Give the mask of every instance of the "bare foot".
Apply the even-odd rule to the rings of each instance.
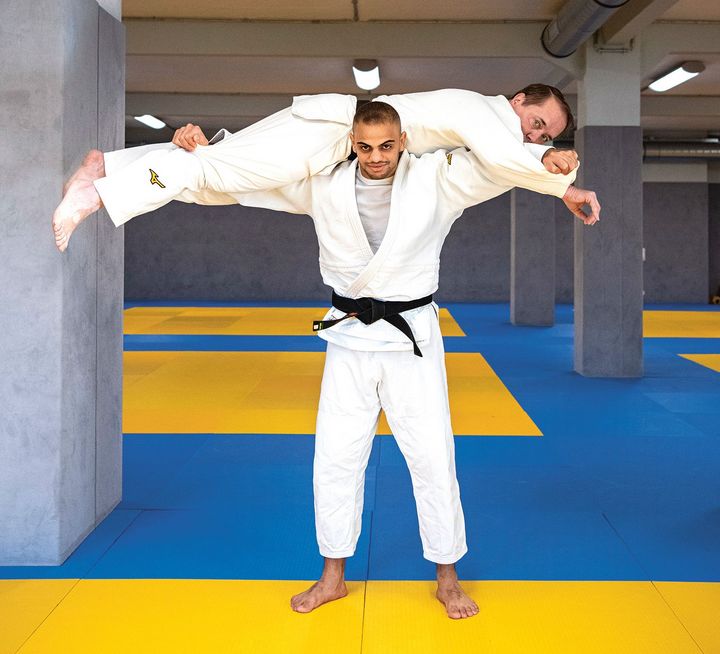
[[[445,605],[448,616],[453,619],[461,619],[475,616],[479,611],[477,604],[464,592],[459,583],[455,572],[454,565],[442,565],[438,564],[438,587],[436,595],[439,601]]]
[[[308,613],[325,603],[346,597],[348,593],[344,580],[338,583],[326,582],[321,580],[314,584],[307,590],[291,598],[291,608],[295,611],[301,613]]]
[[[67,249],[70,236],[77,226],[87,217],[102,207],[102,202],[92,182],[104,176],[104,160],[102,152],[93,149],[86,156],[82,164],[69,179],[63,190],[63,199],[54,212],[52,222],[56,245],[61,253]]]

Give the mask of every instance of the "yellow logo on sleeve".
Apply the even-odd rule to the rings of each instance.
[[[451,165],[452,159],[452,153],[447,153],[446,156],[447,161],[448,165]]]
[[[166,188],[164,184],[160,181],[156,172],[151,169],[149,169],[150,175],[150,183],[151,185],[155,184],[159,186],[161,188]]]

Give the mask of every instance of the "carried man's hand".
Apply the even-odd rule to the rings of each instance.
[[[191,152],[194,151],[197,145],[208,145],[208,140],[199,126],[189,123],[184,127],[177,129],[172,139],[172,143],[179,147]]]
[[[546,170],[551,173],[558,174],[568,174],[577,168],[579,163],[577,152],[573,150],[560,150],[553,148],[546,151],[541,160]]]
[[[599,221],[601,207],[597,199],[595,192],[575,187],[570,185],[562,199],[565,204],[572,213],[587,225],[592,225]],[[589,216],[582,210],[586,204],[590,210]]]

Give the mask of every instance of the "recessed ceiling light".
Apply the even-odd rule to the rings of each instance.
[[[353,72],[357,86],[362,89],[370,91],[376,88],[380,85],[380,79],[379,68],[376,60],[372,59],[359,59],[354,61],[353,66]]]
[[[166,127],[166,123],[159,119],[151,115],[146,114],[141,116],[135,116],[134,118],[138,121],[154,129],[161,129]]]
[[[693,78],[705,70],[704,64],[699,61],[690,61],[684,63],[653,82],[649,86],[650,89],[657,92],[663,92],[672,88]]]

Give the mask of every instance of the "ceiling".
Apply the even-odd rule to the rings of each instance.
[[[126,104],[128,144],[167,140],[173,131],[144,128],[131,117],[149,112],[175,127],[194,121],[210,133],[222,126],[235,131],[289,104],[293,95],[326,92],[363,94],[354,85],[350,68],[354,58],[376,58],[380,65],[382,82],[376,94],[404,93],[448,87],[466,88],[489,94],[509,94],[529,83],[539,81],[560,86],[574,105],[577,81],[583,75],[584,59],[581,51],[565,59],[554,59],[544,51],[539,40],[543,29],[564,4],[566,0],[510,0],[419,2],[412,0],[316,0],[309,2],[276,0],[123,0],[123,18],[127,32]],[[680,62],[699,58],[707,68],[700,76],[661,96],[645,89],[641,104],[641,121],[647,135],[665,138],[697,138],[720,133],[720,0],[632,0],[611,18],[624,36],[633,35],[632,47],[641,49],[642,86]],[[612,47],[631,45],[628,38]]]

